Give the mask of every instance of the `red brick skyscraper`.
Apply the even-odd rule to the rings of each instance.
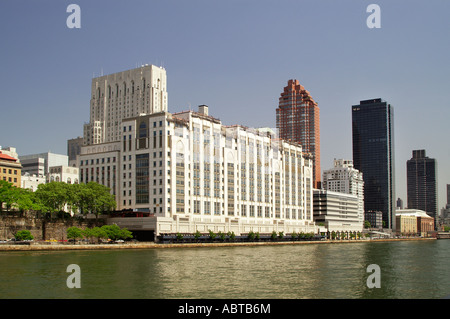
[[[303,151],[312,155],[314,164],[313,168],[314,188],[320,188],[321,175],[320,162],[320,111],[318,105],[312,98],[309,92],[303,86],[299,84],[298,80],[289,80],[287,85],[279,98],[279,106],[276,110],[276,123],[280,138],[293,141],[302,145]]]

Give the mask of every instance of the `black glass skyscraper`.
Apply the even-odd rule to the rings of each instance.
[[[437,164],[436,160],[426,156],[425,150],[413,150],[412,158],[407,161],[407,204],[409,209],[417,209],[425,211],[429,215],[436,218],[438,214],[437,189]]]
[[[392,106],[378,97],[378,99],[360,101],[360,105],[352,105],[352,125],[353,157],[354,167],[363,173],[364,186],[364,206],[365,212],[372,211],[381,211],[385,228],[395,230],[395,185],[394,162],[394,132],[393,127],[394,119]]]

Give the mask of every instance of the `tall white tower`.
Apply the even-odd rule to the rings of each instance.
[[[108,75],[97,77],[92,80],[90,110],[90,122],[84,125],[84,145],[88,145],[113,142],[119,141],[121,136],[122,120],[142,114],[148,114],[167,111],[168,107],[166,75],[166,69],[152,65],[143,65],[141,67]]]

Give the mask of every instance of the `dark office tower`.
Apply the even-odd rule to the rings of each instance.
[[[363,177],[365,188],[364,208],[366,213],[370,211],[381,211],[385,228],[395,230],[395,185],[394,162],[394,133],[393,126],[394,122],[393,107],[383,100],[378,98],[369,100],[360,101],[360,105],[352,105],[352,124],[353,158],[354,168],[359,170],[363,173]]]
[[[407,161],[407,203],[409,209],[419,209],[427,212],[430,216],[435,218],[438,216],[437,187],[437,164],[436,160],[426,156],[425,150],[413,150],[411,159]]]
[[[446,208],[450,208],[450,184],[448,184],[446,185],[447,189],[447,201]]]
[[[284,89],[279,98],[279,106],[276,110],[276,123],[280,138],[293,141],[302,145],[302,150],[307,153],[311,154],[313,158],[313,172],[314,188],[320,188],[321,175],[320,162],[320,111],[318,105],[313,99],[308,91],[296,80],[290,79],[288,84]]]

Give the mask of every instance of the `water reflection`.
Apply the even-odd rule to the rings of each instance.
[[[184,298],[242,299],[253,298],[257,299],[346,298],[441,298],[449,295],[450,280],[448,276],[450,261],[450,241],[409,242],[293,245],[277,246],[151,249],[141,250],[92,251],[40,252],[0,252],[0,293],[3,298],[151,298],[161,299]],[[70,289],[66,287],[67,265],[75,263],[81,267],[81,289]],[[381,288],[368,288],[366,282],[369,275],[366,270],[369,264],[378,264],[381,270]]]

